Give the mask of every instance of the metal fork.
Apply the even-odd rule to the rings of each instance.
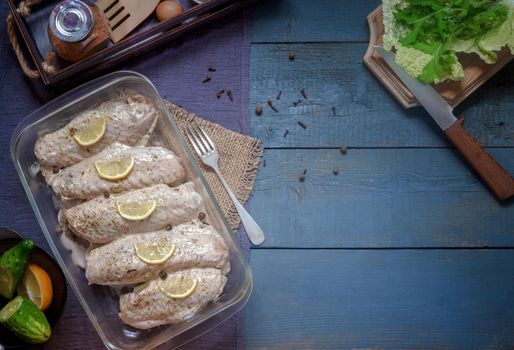
[[[192,122],[187,125],[186,134],[202,162],[213,169],[219,178],[234,204],[236,208],[250,240],[255,245],[259,245],[263,243],[265,239],[263,231],[238,200],[233,193],[224,178],[219,168],[218,162],[219,158],[219,154],[214,144],[208,135],[194,122]]]

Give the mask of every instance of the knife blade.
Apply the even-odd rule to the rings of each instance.
[[[394,54],[385,50],[381,47],[375,45],[374,48],[398,77],[409,89],[421,104],[445,133],[450,140],[489,187],[495,196],[500,200],[504,200],[514,196],[514,179],[481,147],[467,132],[463,127],[463,118],[458,120],[453,113],[453,109],[441,95],[430,85],[424,84],[417,79],[409,76],[407,72],[396,63]]]
[[[379,53],[389,66],[415,96],[419,102],[423,106],[436,122],[442,130],[446,130],[458,120],[453,113],[453,109],[441,95],[430,85],[424,84],[417,79],[413,78],[401,67],[396,63],[394,54],[386,50],[379,46],[374,46],[375,50]]]

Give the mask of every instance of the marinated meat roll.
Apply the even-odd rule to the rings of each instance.
[[[146,282],[158,276],[161,271],[170,272],[196,267],[213,267],[221,269],[223,273],[227,273],[230,267],[228,257],[228,248],[222,237],[209,226],[203,224],[191,223],[177,226],[170,231],[165,230],[156,232],[128,235],[107,244],[94,249],[86,256],[86,277],[90,284],[113,285],[122,285]],[[175,252],[168,260],[161,264],[156,265],[147,263],[140,259],[136,253],[135,245],[142,243],[153,244],[171,243],[175,245]]]
[[[176,323],[187,319],[192,316],[208,303],[219,298],[226,283],[227,279],[220,270],[213,268],[194,268],[176,272],[168,275],[163,279],[159,278],[151,281],[147,287],[139,291],[126,294],[120,297],[120,310],[119,317],[126,324],[139,329],[147,329],[170,323]],[[170,280],[193,280],[197,279],[197,286],[192,294],[184,298],[171,298],[164,293],[160,287]]]
[[[159,184],[177,185],[185,180],[185,170],[179,162],[179,158],[170,150],[160,147],[134,148],[116,143],[98,154],[62,170],[52,176],[47,177],[47,181],[57,195],[67,199],[89,199],[107,193],[113,193],[142,188]],[[134,157],[134,164],[132,169],[126,177],[113,181],[100,177],[95,165],[97,161],[105,162],[118,161]]]
[[[83,112],[64,127],[54,132],[39,137],[35,145],[35,154],[41,166],[62,168],[72,165],[100,152],[112,143],[117,142],[132,146],[145,146],[155,126],[157,119],[156,109],[141,96],[135,94],[134,96],[105,102],[96,108]],[[106,119],[106,132],[97,143],[86,147],[79,144],[72,136],[89,127],[92,121],[100,116]]]
[[[102,196],[78,205],[64,211],[70,229],[77,235],[93,243],[106,243],[126,234],[147,232],[160,230],[169,226],[173,226],[190,221],[196,217],[202,204],[202,198],[194,189],[194,184],[190,182],[176,187],[161,184],[142,189],[111,195],[107,198]],[[120,215],[117,209],[117,202],[143,202],[151,200],[156,201],[156,208],[148,218],[138,221],[127,220]]]

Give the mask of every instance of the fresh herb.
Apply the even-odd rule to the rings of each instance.
[[[394,20],[404,34],[398,38],[397,60],[411,75],[416,76],[425,83],[438,82],[450,78],[462,78],[462,67],[458,61],[456,54],[463,42],[470,42],[472,46],[479,42],[486,34],[499,27],[507,20],[509,13],[509,8],[498,0],[406,0],[394,10]],[[494,55],[489,59],[495,61],[495,52],[486,53],[484,49],[482,54]]]

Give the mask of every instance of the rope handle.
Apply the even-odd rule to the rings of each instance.
[[[35,79],[39,79],[41,77],[38,70],[30,68],[24,56],[18,41],[14,28],[14,17],[10,12],[7,18],[7,31],[10,42],[23,72],[26,76]],[[47,54],[46,60],[42,64],[44,71],[49,74],[54,74],[57,70],[55,65],[56,57],[56,53],[52,51]],[[31,12],[30,7],[41,2],[41,0],[26,0],[19,3],[17,10],[18,13],[24,17],[28,17]]]

